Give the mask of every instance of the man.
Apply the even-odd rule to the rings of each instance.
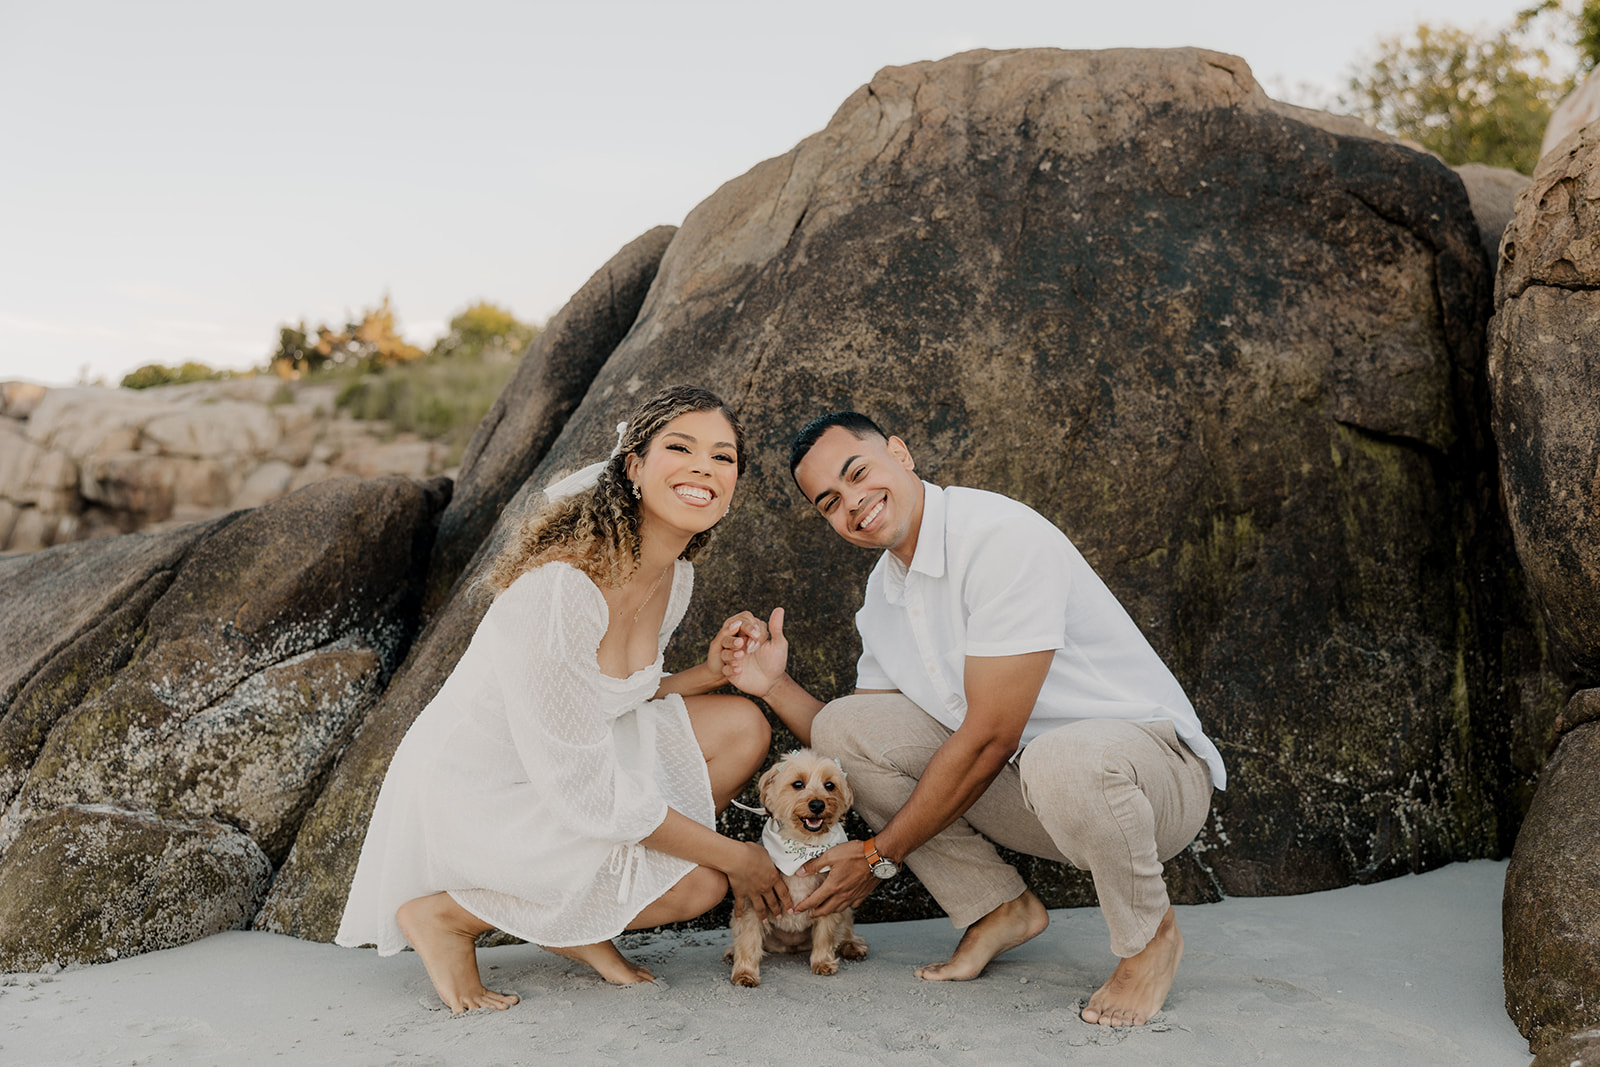
[[[858,904],[902,863],[911,868],[964,934],[950,959],[917,969],[927,981],[975,978],[993,958],[1040,934],[1049,913],[993,844],[1090,870],[1119,964],[1081,1012],[1085,1021],[1113,1026],[1142,1025],[1163,1006],[1182,954],[1183,941],[1163,883],[1161,862],[1188,846],[1208,816],[1212,787],[1225,787],[1225,769],[1181,688],[1109,590],[1060,531],[1026,505],[996,494],[922,482],[906,445],[857,412],[837,412],[814,420],[799,432],[789,454],[794,481],[838,534],[850,544],[882,551],[856,618],[863,644],[855,694],[823,705],[788,677],[780,607],[764,633],[754,619],[728,628],[728,675],[743,689],[765,699],[801,741],[839,759],[849,775],[858,811],[879,832],[865,842],[842,843],[804,866],[802,873],[830,869],[823,887],[794,907],[824,914]]]

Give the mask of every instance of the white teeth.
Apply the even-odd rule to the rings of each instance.
[[[710,491],[701,487],[686,485],[675,486],[675,491],[681,498],[698,502],[709,502],[712,498]]]
[[[857,529],[859,530],[867,526],[878,517],[886,504],[886,500],[881,500],[857,523]]]

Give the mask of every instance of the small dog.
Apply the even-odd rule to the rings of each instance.
[[[803,748],[789,754],[763,774],[758,784],[762,805],[770,817],[761,840],[784,875],[792,901],[798,902],[813,892],[826,880],[822,873],[802,877],[791,873],[808,859],[846,840],[841,821],[854,801],[844,773],[836,761]],[[754,987],[760,985],[759,964],[765,952],[801,952],[809,946],[811,971],[822,976],[837,973],[840,959],[862,959],[869,953],[867,943],[855,933],[851,909],[825,916],[813,917],[808,911],[761,921],[752,910],[732,919],[733,942],[724,958],[733,964],[731,980],[735,985]]]

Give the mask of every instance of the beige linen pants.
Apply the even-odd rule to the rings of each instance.
[[[959,820],[906,857],[906,862],[959,929],[967,926],[1028,889],[1017,870],[998,856],[994,842],[1016,851],[1063,862],[1091,872],[1114,952],[1123,958],[1138,954],[1147,944],[1170,906],[1161,864],[1190,844],[1208,815],[1212,790],[1209,768],[1180,741],[1171,722],[1143,723],[1101,719],[1073,721],[1032,740]],[[812,725],[812,748],[839,760],[847,772],[858,812],[876,832],[904,806],[934,753],[953,733],[900,693],[854,695],[836,699],[822,709]]]

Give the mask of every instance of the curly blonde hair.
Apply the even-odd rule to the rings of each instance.
[[[550,561],[565,561],[578,568],[599,585],[618,587],[632,575],[640,563],[639,508],[625,469],[629,455],[644,456],[661,430],[682,413],[718,410],[733,429],[738,473],[744,474],[745,442],[742,426],[730,408],[717,395],[695,386],[668,386],[643,402],[632,414],[616,451],[606,462],[594,487],[538,509],[526,520],[484,578],[497,596],[525,572]],[[694,560],[710,538],[711,529],[692,536],[680,558]]]

